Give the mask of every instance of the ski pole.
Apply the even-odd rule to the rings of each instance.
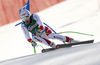
[[[31,43],[31,45],[32,45],[34,50],[34,54],[36,54],[36,50],[35,46]],[[36,44],[35,41],[34,44]]]
[[[53,33],[41,33],[44,34],[57,34],[68,33],[73,33],[85,35],[91,36],[95,36],[92,34],[88,34],[79,32],[69,31],[65,31],[65,32]]]
[[[34,50],[34,54],[36,54],[36,51],[35,46],[33,46]]]
[[[43,50],[45,48],[43,46],[39,44],[39,45],[34,46],[36,47],[40,46]]]
[[[15,25],[16,26],[17,26],[23,23],[21,22]]]
[[[44,49],[42,45],[38,45],[43,49]]]
[[[34,54],[36,54],[36,48],[34,48],[39,46],[43,49],[44,49],[42,45],[38,44],[40,45],[33,46],[34,50]]]

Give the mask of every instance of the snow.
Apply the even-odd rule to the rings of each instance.
[[[65,48],[49,52],[45,53],[40,53],[42,48],[40,46],[36,47],[37,51],[37,54],[34,54],[34,52],[33,48],[30,43],[28,43],[24,36],[24,35],[20,27],[20,25],[16,27],[14,25],[20,22],[22,20],[19,20],[13,23],[6,25],[2,27],[0,27],[0,62],[1,60],[0,65],[28,65],[26,64],[35,65],[100,65],[100,61],[99,63],[100,57],[100,30],[99,32],[100,25],[99,20],[100,22],[100,14],[98,0],[68,0],[61,3],[49,8],[44,10],[37,13],[40,17],[42,21],[50,25],[56,32],[71,31],[81,32],[83,33],[92,34],[96,36],[88,36],[79,34],[71,33],[62,34],[62,35],[66,35],[74,38],[77,40],[83,41],[84,40],[95,39],[94,44],[90,44],[84,45],[79,46],[70,48]],[[51,41],[55,41],[57,43],[62,43],[62,42],[55,40],[57,41],[53,40]],[[45,48],[49,47],[42,44],[41,44],[44,48]]]

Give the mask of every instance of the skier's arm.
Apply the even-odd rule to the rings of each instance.
[[[31,42],[32,39],[31,39],[28,31],[26,27],[22,24],[22,26],[21,27],[26,39],[27,39],[28,42]]]
[[[21,27],[24,34],[28,42],[29,42],[33,45],[31,46],[36,46],[38,44],[36,42],[31,39],[28,31],[26,27],[22,24],[22,26]]]

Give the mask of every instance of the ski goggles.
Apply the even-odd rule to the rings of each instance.
[[[29,20],[29,16],[26,16],[21,19],[24,21]]]

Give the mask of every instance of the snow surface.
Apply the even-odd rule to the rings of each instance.
[[[83,41],[84,40],[94,39],[95,40],[94,42],[96,43],[92,44],[83,45],[79,46],[70,48],[65,48],[53,51],[46,53],[40,53],[42,48],[40,46],[36,47],[37,51],[37,54],[34,54],[34,52],[33,48],[30,43],[28,43],[24,36],[23,32],[21,30],[20,25],[16,27],[14,25],[21,21],[21,20],[15,22],[4,26],[2,27],[0,27],[0,62],[1,60],[0,65],[36,65],[100,65],[100,30],[99,32],[100,24],[100,10],[98,2],[98,0],[68,0],[61,3],[49,8],[37,13],[40,17],[42,21],[50,25],[56,32],[71,31],[81,32],[84,33],[93,34],[96,36],[88,36],[79,34],[71,33],[62,34],[62,35],[66,35],[72,37],[77,40]],[[58,43],[60,44],[61,43],[62,45],[62,42],[55,40],[51,40],[54,41],[58,44]],[[42,44],[41,44],[44,48],[45,48],[49,47]]]

